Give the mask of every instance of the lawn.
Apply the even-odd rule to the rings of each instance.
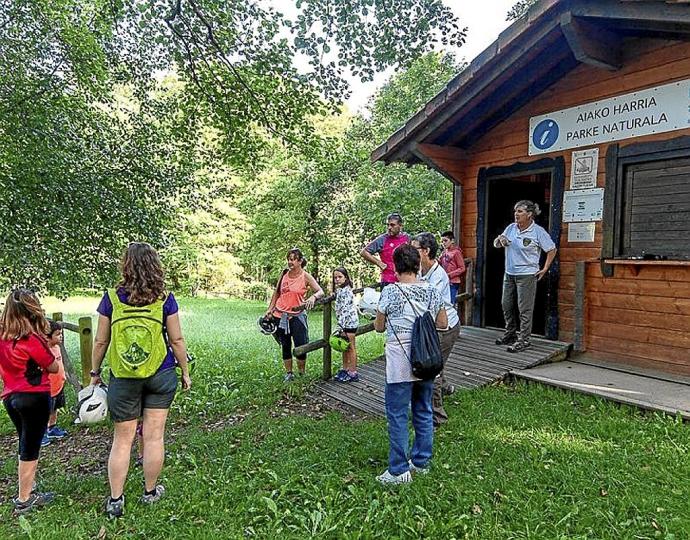
[[[69,427],[66,414],[61,423],[70,430],[70,439],[44,449],[39,466],[40,483],[59,497],[54,505],[19,521],[12,517],[9,503],[0,505],[0,538],[320,538],[634,539],[678,539],[690,537],[690,505],[688,501],[690,436],[687,426],[673,418],[647,414],[588,397],[532,385],[500,386],[455,394],[448,401],[449,424],[437,433],[432,472],[408,485],[388,489],[377,484],[374,477],[386,468],[387,440],[384,419],[356,419],[313,403],[309,390],[321,373],[320,354],[309,354],[308,380],[284,386],[277,347],[271,338],[257,333],[254,323],[264,306],[258,303],[224,300],[182,299],[182,323],[190,348],[199,359],[193,389],[175,399],[169,427],[166,464],[162,478],[167,490],[164,500],[150,508],[136,503],[142,488],[141,470],[131,471],[126,490],[126,516],[110,523],[101,512],[108,485],[103,461],[107,458],[110,427],[106,424],[89,428]],[[4,497],[16,491],[16,443],[7,415],[0,411],[0,492]],[[68,320],[95,309],[95,299],[75,299],[62,306],[47,301],[47,311],[64,311]],[[382,337],[370,334],[361,338],[360,356],[368,360],[382,353]],[[320,315],[311,314],[312,338],[320,336]],[[69,335],[68,348],[76,354],[76,339]]]

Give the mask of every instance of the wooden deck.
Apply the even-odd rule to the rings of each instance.
[[[502,379],[512,371],[521,370],[544,363],[563,360],[567,357],[571,347],[569,343],[533,338],[531,348],[520,353],[508,353],[504,347],[495,345],[494,340],[502,335],[502,331],[475,327],[462,327],[461,332],[447,363],[445,370],[446,379],[459,390],[467,390],[488,384]],[[317,391],[350,406],[367,413],[381,416],[385,415],[384,401],[385,369],[385,360],[381,357],[369,363],[359,366],[360,381],[345,384],[330,380],[319,383]]]

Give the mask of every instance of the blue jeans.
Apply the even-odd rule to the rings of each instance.
[[[460,283],[450,283],[450,288],[451,304],[455,307],[457,295],[459,291]]]
[[[422,381],[395,383],[387,383],[385,389],[385,403],[389,437],[389,472],[394,475],[399,475],[409,470],[408,458],[409,438],[408,422],[410,407],[412,411],[412,422],[415,433],[415,437],[410,457],[414,465],[422,468],[427,467],[432,455],[433,439],[433,419],[432,400],[434,381]]]

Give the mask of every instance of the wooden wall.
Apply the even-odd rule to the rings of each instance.
[[[588,352],[610,360],[622,360],[642,366],[690,375],[690,267],[642,267],[636,276],[629,266],[616,266],[613,278],[602,277],[599,265],[602,241],[601,223],[597,223],[594,243],[569,244],[567,240],[568,226],[564,224],[560,244],[561,275],[559,290],[560,339],[572,342],[574,325],[573,315],[575,270],[575,261],[588,261],[586,274],[585,345]],[[504,166],[562,155],[566,164],[566,190],[569,185],[571,150],[528,157],[528,126],[530,117],[613,96],[690,77],[690,43],[653,41],[636,41],[627,48],[624,66],[620,71],[610,72],[582,65],[479,140],[465,155],[463,163],[447,163],[447,169],[463,185],[462,244],[466,256],[476,257],[477,178],[480,167]],[[690,129],[657,135],[618,141],[621,146],[634,143],[667,139],[690,134]],[[598,187],[604,187],[607,143],[599,146]]]

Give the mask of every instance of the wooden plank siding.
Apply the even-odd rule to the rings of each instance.
[[[584,347],[592,355],[688,375],[690,371],[690,267],[668,266],[632,268],[617,264],[612,278],[602,276],[599,263],[602,244],[602,222],[596,224],[594,243],[569,244],[567,240],[568,224],[563,225],[560,241],[559,326],[559,340],[567,341],[573,340],[574,312],[575,262],[587,261],[585,283],[586,301],[584,335]],[[477,178],[482,167],[505,166],[560,156],[565,160],[567,190],[569,185],[572,150],[528,157],[528,129],[530,117],[683,79],[690,78],[690,43],[655,40],[630,41],[630,47],[624,47],[624,65],[620,70],[612,72],[585,65],[581,65],[473,144],[465,153],[461,171],[457,170],[458,162],[454,163],[454,179],[463,185],[463,209],[461,218],[462,246],[466,256],[474,258],[477,253]],[[688,129],[619,141],[621,147],[634,143],[660,141],[690,134]],[[598,187],[605,187],[607,143],[599,146]]]

